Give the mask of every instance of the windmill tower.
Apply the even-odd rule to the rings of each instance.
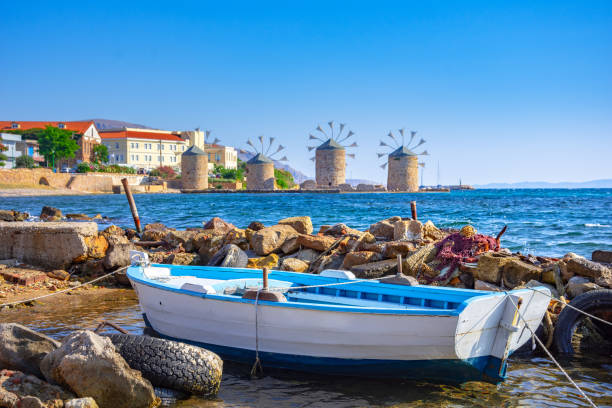
[[[335,127],[333,120],[328,123],[330,134],[326,133],[319,124],[316,129],[322,136],[309,135],[309,140],[317,140],[323,143],[318,146],[308,146],[309,151],[316,149],[315,156],[310,159],[315,161],[316,175],[316,182],[319,188],[324,188],[335,187],[346,182],[346,148],[352,148],[358,146],[356,142],[349,144],[349,139],[355,134],[351,130],[342,135],[346,125],[342,123]],[[354,158],[355,154],[348,154],[349,157]]]
[[[279,144],[275,151],[269,154],[276,138],[271,137],[266,141],[263,136],[258,136],[261,146],[258,150],[251,140],[247,140],[247,144],[250,152],[255,155],[246,164],[246,176],[247,188],[251,190],[276,190],[275,182],[273,157],[285,148]],[[279,161],[286,161],[288,157],[284,156]],[[245,149],[240,152],[247,152]]]
[[[200,143],[195,143],[192,139],[191,147],[181,155],[181,175],[182,189],[191,190],[199,190],[208,189],[208,154],[202,149],[205,145],[205,140],[204,133],[208,138],[211,132],[207,131],[203,133],[197,129],[194,133],[195,136],[202,135]],[[214,143],[218,143],[219,139],[215,138]]]
[[[389,153],[378,153],[379,158],[386,156],[388,157],[388,161],[379,167],[384,168],[388,166],[387,190],[392,191],[400,191],[415,192],[419,190],[418,177],[418,169],[419,165],[418,156],[425,156],[429,154],[426,150],[420,153],[414,153],[412,149],[414,149],[424,144],[426,140],[422,139],[415,143],[416,131],[411,131],[409,141],[405,143],[404,129],[400,129],[399,133],[401,137],[401,141],[391,132],[387,135],[393,142],[386,142],[381,140],[379,146],[393,150]]]

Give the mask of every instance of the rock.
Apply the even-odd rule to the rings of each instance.
[[[317,260],[313,261],[310,265],[309,272],[317,274],[321,273],[323,270],[330,269],[336,270],[340,269],[345,257],[345,255],[338,253],[332,253],[334,254],[322,256]]]
[[[416,277],[419,273],[422,266],[434,260],[438,251],[434,244],[429,244],[420,248],[416,251],[407,256],[403,261],[403,273],[407,275],[414,276]]]
[[[125,230],[125,234],[128,239],[131,240],[136,239],[134,238],[139,238],[139,235],[135,229],[130,228],[126,228]]]
[[[361,237],[364,233],[364,232],[348,227],[347,225],[342,223],[338,223],[328,228],[324,231],[324,235],[328,235],[336,237],[340,237],[347,234],[350,234]]]
[[[213,230],[226,233],[227,232],[231,230],[236,228],[234,225],[229,223],[218,217],[213,217],[213,218],[206,223],[205,223],[203,228],[206,230]]]
[[[442,231],[435,226],[432,221],[427,221],[423,226],[423,239],[428,239],[435,242],[439,241],[445,238],[448,234]]]
[[[565,261],[561,260],[558,263],[561,275],[562,280],[565,282],[569,281],[574,275],[574,274],[569,272],[567,269],[567,264]]]
[[[258,231],[266,227],[265,226],[263,223],[256,221],[252,221],[247,228],[248,229],[250,229],[254,231]]]
[[[115,225],[112,225],[108,227],[101,233],[108,239],[108,237],[113,235],[126,236],[126,232],[121,228]]]
[[[79,398],[68,400],[64,402],[64,408],[98,408],[98,406],[96,402],[93,398],[89,397],[84,397],[86,398]]]
[[[303,261],[296,258],[284,258],[279,269],[285,271],[301,272],[305,272],[308,268],[309,264]]]
[[[275,225],[275,226],[264,228],[254,233],[250,242],[252,247],[258,255],[267,255],[273,252],[280,250],[283,244],[289,239],[298,235],[294,228],[288,225]]]
[[[144,231],[141,235],[141,240],[144,241],[162,241],[168,232],[166,230],[156,229],[149,229]]]
[[[491,283],[498,284],[501,282],[503,267],[514,258],[492,252],[487,252],[480,255],[475,273],[475,276],[480,280]]]
[[[142,377],[139,371],[131,369],[126,362],[115,350],[114,346],[109,338],[102,337],[90,331],[79,330],[67,336],[63,339],[61,347],[47,354],[40,366],[42,372],[48,380],[68,387],[80,397],[93,397],[101,408],[147,408],[157,405],[158,401],[155,396],[153,388],[150,382]]]
[[[323,234],[333,226],[330,225],[321,225],[319,230],[318,233],[319,234]]]
[[[186,252],[191,252],[195,249],[194,244],[194,238],[197,234],[197,231],[168,231],[165,235],[162,240],[171,246],[176,248],[180,247],[184,248]]]
[[[85,237],[84,239],[88,249],[86,256],[81,257],[74,260],[74,262],[81,262],[88,258],[91,259],[99,259],[104,257],[109,246],[109,244],[107,240],[103,234],[99,234],[93,236]]]
[[[23,221],[27,220],[29,218],[29,214],[25,212],[21,212],[13,210],[0,210],[0,221],[12,222]]]
[[[182,265],[199,265],[200,258],[199,255],[192,253],[187,253],[181,252],[179,253],[173,253],[168,256],[164,261],[165,264]]]
[[[314,261],[319,257],[320,254],[321,253],[312,249],[306,248],[300,250],[295,254],[294,255],[295,258],[301,260],[305,262],[310,263]]]
[[[202,264],[207,264],[215,253],[223,247],[224,243],[225,233],[213,230],[208,230],[197,234],[193,239],[194,248],[196,248],[200,257]]]
[[[409,220],[407,221],[399,221],[393,224],[394,228],[393,239],[397,241],[403,240],[408,241],[421,240],[423,237],[423,226],[421,222],[416,220]]]
[[[317,185],[315,181],[313,180],[306,180],[300,184],[300,189],[303,190],[312,190],[317,189]]]
[[[40,216],[40,219],[46,221],[58,221],[62,219],[62,214],[61,210],[58,209],[53,207],[48,206],[44,206],[42,209]]]
[[[386,240],[392,240],[394,235],[394,223],[387,220],[384,220],[371,225],[368,231],[373,235],[378,238],[379,237]]]
[[[509,262],[504,265],[503,270],[503,282],[505,287],[512,288],[523,284],[533,279],[539,281],[541,278],[541,270],[539,267],[526,263],[516,258],[512,258]]]
[[[247,268],[261,269],[265,267],[270,268],[274,268],[278,266],[279,259],[278,255],[272,253],[265,257],[255,258],[249,258],[248,261]]]
[[[66,268],[72,264],[75,259],[87,258],[89,249],[86,243],[86,238],[96,236],[98,227],[96,223],[88,222],[0,222],[0,259],[17,259],[21,262],[50,269]]]
[[[241,249],[237,246],[233,244],[227,244],[220,249],[211,259],[208,264],[210,266],[231,267],[238,268],[242,268],[247,267],[249,259],[246,253]]]
[[[591,282],[586,278],[578,276],[573,276],[568,282],[565,288],[565,292],[567,293],[570,298],[573,298],[587,292],[592,290],[601,289],[599,285]]]
[[[245,230],[239,229],[236,228],[227,232],[224,238],[223,242],[226,246],[228,244],[233,244],[246,251],[249,247],[249,242],[247,239]]]
[[[30,395],[23,397],[19,403],[19,408],[45,408],[42,401],[38,398]]]
[[[17,323],[0,323],[0,368],[6,368],[18,370],[41,377],[42,375],[39,365],[46,354],[56,349],[61,344],[49,337],[39,333]]]
[[[561,271],[560,267],[558,263],[554,263],[547,265],[543,266],[542,275],[542,282],[554,286],[556,290],[560,295],[564,295],[564,286],[563,281],[561,277]]]
[[[70,274],[67,271],[59,269],[60,270],[55,270],[48,272],[47,271],[47,276],[51,278],[59,280],[64,281],[68,280],[70,278]]]
[[[377,242],[371,243],[367,242],[363,242],[356,248],[360,251],[367,251],[376,252],[382,254],[383,254],[386,247],[386,243],[384,242]],[[370,233],[367,234],[371,235]]]
[[[297,241],[300,246],[322,252],[327,250],[335,243],[336,239],[332,237],[323,235],[319,235],[315,236],[311,235],[299,235]]]
[[[559,293],[556,289],[556,288],[551,285],[540,282],[536,280],[531,280],[525,284],[526,289],[527,288],[544,287],[548,288],[551,292],[551,296],[554,296],[555,298],[559,298]]]
[[[387,275],[391,274],[396,273],[397,269],[397,260],[390,259],[386,260],[369,263],[353,266],[351,270],[357,278],[367,279],[378,278]]]
[[[351,270],[352,266],[360,265],[377,261],[381,260],[381,255],[375,252],[367,251],[348,252],[345,257],[343,263],[341,267],[342,269]]]
[[[478,280],[477,279],[474,283],[474,289],[477,290],[490,291],[494,291],[499,292],[503,290],[500,287],[490,283],[484,281]]]
[[[313,227],[312,222],[309,216],[300,216],[296,217],[292,217],[283,219],[278,222],[279,225],[288,225],[292,227],[296,231],[301,234],[311,234],[313,231]]]
[[[472,273],[466,272],[464,272],[459,275],[459,279],[463,284],[466,288],[471,289],[475,288],[474,287],[475,281],[474,276]]]
[[[416,246],[412,242],[400,241],[390,241],[385,244],[383,253],[383,257],[390,259],[396,259],[398,254],[403,256],[401,257],[405,257],[416,250]],[[398,225],[399,223],[394,224]]]
[[[82,213],[73,213],[69,214],[66,214],[66,218],[72,220],[90,221],[91,219],[92,218],[87,215]]]
[[[80,269],[80,273],[83,275],[96,276],[100,276],[104,274],[105,270],[103,260],[89,260],[82,264],[81,263]]]
[[[592,261],[597,262],[612,264],[612,251],[598,250],[597,250],[592,253]]]
[[[64,406],[63,400],[68,400],[74,398],[74,394],[67,391],[58,386],[50,384],[34,376],[17,371],[7,370],[0,370],[0,407],[20,407],[18,408],[33,407],[58,408]]]
[[[281,249],[284,254],[290,254],[295,252],[300,249],[300,245],[298,243],[297,236],[290,238],[285,241],[282,246]]]
[[[566,263],[568,272],[577,275],[587,277],[594,279],[602,277],[610,276],[612,273],[609,268],[601,264],[596,262],[590,261],[583,257],[576,256],[569,259]]]
[[[114,235],[106,235],[109,247],[106,253],[102,263],[105,269],[112,270],[129,265],[131,264],[130,251],[136,249],[134,245],[123,235],[116,234]]]

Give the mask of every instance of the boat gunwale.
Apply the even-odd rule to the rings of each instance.
[[[346,313],[353,313],[407,315],[438,316],[445,317],[459,316],[464,309],[473,301],[485,297],[502,297],[507,295],[503,292],[492,292],[452,288],[417,286],[413,287],[392,285],[376,281],[370,281],[357,280],[353,283],[369,287],[375,291],[383,290],[400,293],[404,293],[411,288],[417,289],[419,293],[415,297],[424,298],[426,294],[442,295],[446,290],[448,295],[454,294],[471,295],[459,302],[456,308],[451,309],[431,308],[427,309],[381,308],[362,306],[335,304],[324,304],[305,302],[274,302],[259,300],[257,304],[264,306],[306,309],[317,311],[330,311]],[[206,294],[173,287],[160,282],[144,277],[140,266],[132,266],[126,271],[129,279],[148,286],[185,295],[206,299],[238,303],[253,304],[254,300],[223,294]],[[273,275],[304,277],[310,280],[319,280],[321,284],[349,281],[351,280],[295,272],[279,271],[272,271],[269,278],[279,278]],[[216,271],[229,270],[236,273],[254,274],[259,270],[242,268],[224,268],[216,267],[155,264],[151,266],[173,269],[207,269]]]

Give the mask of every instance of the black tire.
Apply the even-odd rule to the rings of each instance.
[[[137,370],[156,387],[161,387],[204,396],[213,396],[218,392],[221,380],[223,362],[216,354],[202,348],[182,343],[154,337],[123,334],[112,334],[108,336],[114,344],[117,351],[126,361],[130,367]]]
[[[575,351],[573,347],[572,341],[577,324],[586,316],[570,307],[566,307],[560,312],[554,332],[554,344],[557,351],[562,354],[573,355]],[[604,316],[599,314],[604,311],[609,316],[612,311],[612,290],[604,289],[590,291],[578,296],[571,301],[570,305],[585,312],[604,318]],[[598,330],[608,333],[612,333],[611,326],[605,324],[594,320],[593,324],[597,326]]]

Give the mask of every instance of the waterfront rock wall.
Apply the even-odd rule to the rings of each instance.
[[[83,174],[65,173],[54,173],[52,170],[44,168],[38,168],[36,169],[0,169],[0,184],[17,187],[36,186],[47,186],[55,188],[66,188],[77,191],[92,192],[112,192],[112,185],[121,185],[121,178],[128,178],[129,185],[137,185],[142,183],[144,175],[100,173],[87,173]]]
[[[418,158],[415,156],[404,156],[400,157],[390,157],[388,163],[388,172],[387,191],[398,191],[417,192],[419,187],[418,180]]]
[[[316,150],[316,182],[319,188],[332,187],[336,187],[341,184],[345,184],[346,162],[345,149],[334,149],[332,150]]]
[[[205,155],[186,155],[182,158],[181,167],[181,172],[182,188],[187,189],[208,189],[208,157]]]
[[[254,163],[252,164],[246,163],[246,170],[247,189],[252,190],[275,190],[274,163]]]

